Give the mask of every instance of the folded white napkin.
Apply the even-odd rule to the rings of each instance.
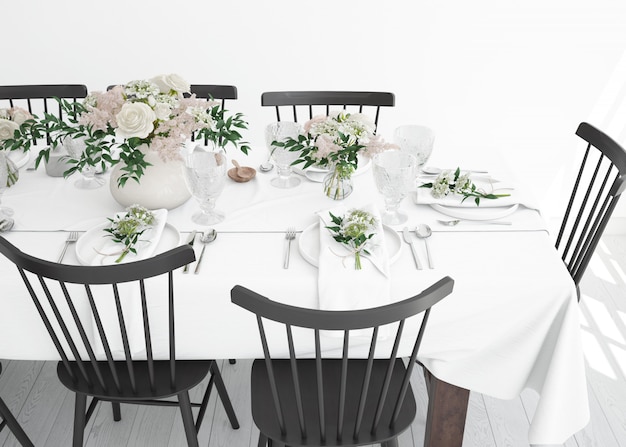
[[[334,240],[333,235],[325,226],[333,226],[329,212],[336,216],[343,216],[350,209],[344,206],[339,206],[329,210],[318,212],[319,219],[320,251],[318,266],[318,276],[319,308],[323,310],[350,310],[375,307],[390,303],[390,273],[388,252],[385,243],[384,231],[378,211],[374,205],[367,205],[357,208],[373,214],[377,220],[377,228],[367,247],[370,254],[361,254],[361,270],[355,270],[354,257],[349,247]]]
[[[133,262],[149,258],[153,255],[163,232],[167,219],[168,211],[165,209],[152,210],[155,217],[155,222],[153,226],[145,230],[135,245],[136,253],[129,252],[120,263]],[[116,260],[124,249],[124,245],[120,243],[115,243],[109,235],[102,230],[103,238],[94,241],[93,249],[97,253],[90,263],[93,265],[114,265]],[[116,218],[124,217],[126,212],[116,214]]]
[[[435,198],[432,194],[432,188],[422,188],[418,187],[414,196],[414,202],[417,204],[424,204],[428,205],[435,204],[451,207],[482,208],[499,207],[508,207],[517,204],[526,206],[527,208],[536,209],[536,205],[530,199],[519,192],[508,182],[490,181],[489,177],[481,176],[472,176],[471,179],[478,189],[485,193],[502,194],[509,194],[509,196],[493,199],[481,198],[479,207],[476,205],[474,197],[468,197],[465,201],[463,195],[450,192],[448,195],[441,198]],[[434,182],[435,178],[427,179],[419,178],[418,185]]]

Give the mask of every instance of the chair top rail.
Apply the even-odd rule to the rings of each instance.
[[[88,92],[86,86],[81,84],[50,84],[46,85],[24,85],[0,86],[0,99],[6,100],[11,99],[40,99],[56,97],[63,98],[82,98],[86,97]]]
[[[276,91],[274,92],[264,92],[261,97],[262,106],[280,106],[303,105],[354,105],[377,106],[395,106],[395,97],[393,93],[385,92],[342,91]]]

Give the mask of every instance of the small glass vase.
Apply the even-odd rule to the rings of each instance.
[[[324,178],[323,184],[324,186],[324,192],[326,196],[334,200],[342,200],[349,196],[353,191],[353,185],[351,176],[353,171],[352,167],[346,167],[339,165],[332,166],[329,172]]]

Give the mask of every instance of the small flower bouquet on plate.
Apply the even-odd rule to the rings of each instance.
[[[333,225],[325,227],[333,234],[333,238],[338,242],[347,246],[351,252],[346,257],[354,254],[355,262],[355,270],[361,270],[361,254],[370,254],[366,247],[371,238],[376,234],[377,221],[375,217],[367,211],[356,209],[351,209],[343,216],[336,216],[329,212]]]

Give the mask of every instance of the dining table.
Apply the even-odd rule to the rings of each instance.
[[[519,174],[488,158],[475,167],[489,172],[482,175],[511,193],[506,206],[445,206],[423,201],[425,189],[412,190],[399,206],[408,216],[406,223],[386,226],[384,235],[389,265],[389,301],[396,301],[416,295],[446,275],[454,279],[454,291],[432,309],[418,358],[430,375],[428,415],[425,446],[461,446],[469,393],[476,392],[502,399],[514,399],[528,387],[536,392],[539,400],[528,431],[528,444],[560,444],[586,425],[590,417],[576,288],[556,250],[545,219],[525,185],[515,179]],[[319,242],[320,216],[331,210],[369,208],[384,212],[384,201],[375,184],[371,159],[362,160],[352,178],[355,191],[340,202],[327,197],[319,180],[298,169],[294,174],[302,181],[295,188],[281,189],[269,184],[277,171],[261,172],[257,167],[268,158],[264,145],[254,146],[248,157],[230,148],[226,156],[259,171],[251,181],[239,183],[229,179],[215,206],[225,213],[225,220],[212,226],[218,237],[205,246],[196,239],[196,257],[204,247],[204,258],[198,273],[176,270],[177,353],[180,358],[219,359],[245,359],[263,357],[255,316],[231,303],[230,290],[239,284],[272,299],[302,307],[320,308]],[[47,176],[44,166],[32,170],[33,153],[21,168],[19,181],[5,191],[1,202],[14,210],[12,230],[0,234],[24,252],[55,262],[73,230],[83,235],[125,209],[110,194],[107,171],[99,175],[108,181],[102,188],[87,190],[73,186],[77,173],[68,178]],[[57,353],[15,266],[0,256],[0,359],[57,360]],[[190,218],[199,205],[192,197],[181,206],[167,211],[168,238],[155,249],[161,251],[186,243],[192,231],[205,232],[209,227],[197,225]],[[438,149],[437,165],[453,169],[467,160],[458,151]],[[433,231],[427,242],[433,268],[429,268],[425,242],[412,231],[420,224],[428,224]],[[71,243],[63,261],[68,264],[80,263],[79,243]],[[417,268],[410,245],[402,239],[404,226],[409,229],[421,268]],[[285,231],[295,228],[295,239],[289,244]],[[460,219],[459,225],[445,225],[440,220]],[[430,182],[434,177],[420,177],[415,184]],[[366,307],[376,303],[377,296],[369,296]],[[287,249],[291,251],[288,269],[284,263]],[[332,277],[341,282],[341,271]]]

